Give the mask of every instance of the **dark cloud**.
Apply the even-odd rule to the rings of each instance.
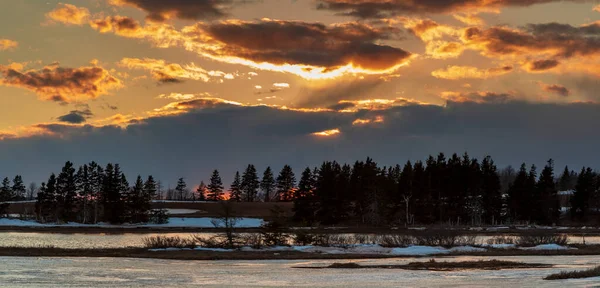
[[[549,85],[542,83],[541,82],[541,87],[544,91],[557,94],[564,97],[568,97],[570,94],[570,90],[564,86],[555,84]]]
[[[426,14],[449,13],[483,11],[488,11],[508,6],[519,6],[524,7],[538,4],[565,1],[563,0],[497,0],[493,1],[481,0],[388,0],[384,1],[380,0],[318,0],[318,9],[334,11],[341,15],[351,16],[361,18],[385,18],[400,15]],[[570,0],[573,2],[578,0]]]
[[[392,38],[399,30],[395,28],[377,28],[359,23],[348,23],[328,25],[295,21],[271,20],[264,20],[257,22],[250,22],[233,20],[212,24],[199,24],[196,31],[206,37],[200,37],[198,41],[212,40],[219,48],[211,52],[223,57],[230,56],[251,60],[257,63],[266,62],[279,65],[287,64],[296,65],[306,65],[327,68],[325,72],[352,63],[355,67],[372,70],[380,70],[389,69],[407,61],[412,54],[401,49],[374,42]]]
[[[88,118],[92,117],[93,115],[92,111],[91,110],[87,104],[77,104],[76,107],[77,109],[71,111],[67,114],[57,117],[57,120],[61,122],[69,123],[74,124],[80,124],[86,122]]]
[[[147,19],[159,22],[163,22],[171,18],[177,18],[187,20],[203,20],[219,18],[223,17],[227,15],[227,11],[235,5],[243,4],[249,2],[253,2],[253,0],[111,0],[113,5],[123,6],[126,5],[135,7],[148,13]]]
[[[455,92],[444,92],[441,97],[445,99],[449,102],[462,103],[467,102],[483,104],[499,104],[506,103],[515,99],[514,95],[507,93],[498,93],[492,92],[483,91],[479,92],[471,92],[467,93]]]
[[[533,72],[539,71],[543,71],[551,69],[557,67],[560,63],[559,61],[551,59],[546,59],[548,60],[539,60],[533,61],[527,64],[526,69]]]
[[[600,54],[600,22],[590,24],[576,27],[571,25],[554,23],[544,24],[530,24],[525,27],[525,30],[519,30],[506,27],[492,27],[488,29],[482,29],[474,27],[466,29],[463,38],[466,43],[480,50],[489,55],[549,55],[555,58],[568,58],[577,57],[596,56]],[[541,65],[550,65],[555,63],[551,62],[540,62]]]
[[[19,71],[11,68],[0,66],[0,85],[19,87],[30,90],[39,95],[42,99],[62,103],[68,103],[73,101],[82,100],[86,98],[93,99],[101,95],[107,94],[109,90],[120,88],[121,84],[120,80],[110,75],[108,71],[101,67],[92,67],[66,68],[55,66],[48,66],[39,70]]]
[[[499,103],[450,102],[444,106],[412,104],[368,113],[302,112],[262,107],[248,107],[222,104],[213,107],[194,102],[201,109],[193,109],[187,113],[143,120],[124,128],[115,126],[95,127],[89,125],[79,126],[54,124],[37,126],[48,133],[32,137],[0,140],[0,175],[22,174],[27,181],[45,181],[50,172],[57,172],[67,159],[81,164],[94,160],[102,162],[120,162],[129,177],[151,174],[164,181],[164,185],[173,184],[180,177],[185,177],[190,185],[207,179],[214,168],[219,169],[226,183],[230,183],[233,173],[251,163],[264,170],[268,164],[276,170],[288,163],[297,171],[309,165],[314,166],[325,160],[336,160],[350,162],[370,156],[384,165],[402,163],[409,159],[422,160],[429,154],[469,151],[470,155],[480,158],[487,154],[491,154],[499,165],[517,165],[523,162],[542,164],[552,156],[558,165],[567,164],[571,167],[597,166],[599,139],[596,126],[600,121],[600,104],[542,104],[508,101]],[[361,117],[371,117],[379,114],[385,121],[372,128],[368,126],[352,126],[352,122]],[[317,137],[310,133],[338,128],[342,133],[330,138]]]

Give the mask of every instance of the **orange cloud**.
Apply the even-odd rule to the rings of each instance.
[[[219,18],[227,15],[227,11],[236,4],[244,3],[244,1],[230,0],[203,0],[199,1],[195,0],[182,0],[176,1],[154,0],[110,0],[109,3],[116,6],[132,6],[148,13],[147,19],[153,21],[162,22],[172,18],[176,18],[188,20],[201,20]]]
[[[341,133],[341,131],[340,130],[336,128],[337,129],[333,129],[317,132],[312,133],[312,135],[324,137],[327,137],[334,136]]]
[[[97,30],[101,33],[113,32],[118,35],[127,37],[132,38],[142,38],[148,36],[150,31],[143,29],[139,22],[133,19],[128,17],[116,16],[110,16],[103,19],[95,19],[90,21],[90,25],[93,29]]]
[[[472,26],[480,26],[485,25],[485,21],[481,18],[475,15],[471,14],[467,14],[463,15],[459,14],[453,14],[452,16],[459,21],[465,24]]]
[[[147,58],[142,59],[134,58],[123,58],[119,64],[130,69],[143,69],[151,72],[154,79],[162,83],[180,83],[183,79],[200,80],[205,82],[209,81],[211,76],[219,74],[213,71],[207,71],[194,65],[193,63],[186,66],[182,66],[174,63],[168,63],[163,60]]]
[[[8,39],[0,39],[0,51],[2,51],[16,48],[18,46],[18,42]]]
[[[561,85],[558,85],[554,84],[550,85],[543,83],[539,83],[539,84],[543,91],[551,93],[557,94],[563,97],[568,97],[570,94],[570,90],[565,87]]]
[[[19,71],[5,66],[0,66],[0,72],[2,76],[0,80],[0,85],[18,87],[30,90],[39,95],[42,99],[64,103],[96,98],[101,95],[107,94],[109,90],[121,88],[122,86],[121,81],[113,76],[106,70],[101,67],[93,66],[94,67],[65,68],[54,65],[52,66],[47,66],[42,69],[38,70]]]
[[[600,5],[598,5],[594,7],[593,10],[593,11],[600,12]]]
[[[552,59],[545,59],[541,60],[537,60],[529,62],[523,67],[529,72],[544,72],[548,70],[550,70],[558,66],[559,66],[560,62],[556,60]]]
[[[362,119],[360,118],[353,121],[352,124],[354,126],[360,126],[369,124],[374,123],[383,123],[384,121],[384,117],[382,116],[376,116],[375,118],[369,119]]]
[[[46,14],[46,18],[50,20],[62,23],[68,25],[81,25],[85,23],[90,16],[90,13],[88,9],[83,7],[79,7],[69,4],[59,3],[59,7],[51,11]]]
[[[477,92],[465,93],[449,91],[441,93],[441,97],[450,102],[470,102],[482,104],[487,103],[504,103],[509,101],[515,97],[511,94],[505,93],[498,93],[482,91]]]
[[[475,67],[467,66],[451,66],[444,69],[440,69],[432,72],[431,75],[437,78],[447,79],[451,80],[466,79],[486,79],[503,75],[509,73],[514,69],[510,66],[505,66],[496,68],[484,69],[480,69]]]

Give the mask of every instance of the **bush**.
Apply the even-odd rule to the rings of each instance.
[[[496,244],[515,244],[516,240],[515,237],[509,236],[497,236],[487,240],[487,244],[493,245]]]
[[[547,280],[552,280],[571,279],[584,278],[599,277],[600,275],[600,266],[594,268],[586,270],[565,272],[565,271],[558,273],[549,275],[543,279]]]
[[[307,232],[305,231],[300,230],[293,235],[293,241],[294,245],[303,246],[312,245],[315,241],[315,235]]]
[[[471,235],[467,236],[462,236],[458,234],[452,232],[443,232],[428,233],[421,235],[415,237],[415,241],[413,244],[424,246],[440,246],[444,247],[465,246],[471,246],[476,245],[476,236]]]
[[[378,238],[378,244],[384,247],[407,247],[411,245],[415,242],[414,238],[412,236],[406,235],[393,234],[391,235],[384,235]]]
[[[269,246],[279,246],[288,245],[288,235],[284,233],[285,227],[280,223],[282,222],[274,221],[273,222],[269,222],[262,225],[261,228],[260,234],[262,238],[264,245]]]
[[[147,237],[143,238],[143,242],[145,247],[154,249],[159,248],[192,248],[196,247],[196,242],[191,239],[187,239],[176,236],[175,237],[165,236],[153,236],[151,237]]]
[[[235,248],[228,245],[230,244],[226,236],[220,235],[209,237],[207,237],[199,235],[193,235],[192,237],[198,245],[199,246],[207,248]],[[239,239],[237,235],[235,237],[234,246],[237,246],[238,241],[237,240]]]
[[[157,224],[167,224],[169,220],[168,214],[166,209],[155,209],[150,211],[150,223]]]
[[[547,244],[568,245],[568,237],[565,235],[523,235],[518,237],[516,244],[519,246],[529,247]]]
[[[263,235],[255,233],[246,233],[248,234],[243,234],[239,236],[239,241],[242,246],[247,246],[251,247],[255,249],[261,249],[264,245],[268,246],[263,239]]]

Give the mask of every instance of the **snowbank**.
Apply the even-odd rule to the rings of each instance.
[[[544,245],[540,245],[532,247],[523,247],[519,249],[526,250],[562,250],[577,249],[575,248],[563,246],[556,244],[542,244]]]
[[[163,224],[140,224],[138,225],[134,224],[112,225],[104,223],[92,224],[71,223],[59,224],[44,224],[31,220],[22,220],[16,219],[0,218],[0,226],[40,227],[91,227],[114,228],[127,228],[148,227],[193,228],[214,228],[213,220],[217,221],[217,224],[221,225],[218,219],[212,218],[189,218],[169,217],[169,223]],[[240,218],[234,227],[241,228],[253,228],[260,227],[263,222],[263,219],[251,218]]]
[[[200,212],[200,210],[190,209],[173,209],[169,208],[167,209],[166,209],[168,214],[172,215],[185,214],[190,214],[198,212]]]

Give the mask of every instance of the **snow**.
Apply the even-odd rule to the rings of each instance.
[[[172,215],[183,214],[190,214],[195,213],[200,211],[201,210],[189,209],[173,209],[169,208],[167,209],[166,209],[168,214]]]
[[[577,249],[575,248],[563,246],[556,244],[542,244],[544,245],[540,245],[533,247],[524,247],[519,249],[526,250],[562,250]]]
[[[561,195],[573,195],[575,192],[575,190],[566,190],[562,191],[558,191],[558,193],[556,194]]]
[[[442,247],[436,246],[435,247],[429,246],[408,246],[410,247],[402,248],[393,248],[390,252],[390,254],[395,255],[424,255],[441,254],[445,254],[450,252],[446,249]]]
[[[0,204],[11,204],[28,203],[34,203],[37,201],[35,200],[23,200],[21,201],[10,201],[0,202]]]
[[[488,247],[498,249],[512,249],[516,248],[516,244],[485,244],[481,246]]]
[[[169,217],[169,223],[163,224],[134,224],[112,225],[104,223],[92,224],[71,223],[59,224],[44,224],[31,220],[25,220],[4,218],[0,218],[0,226],[40,227],[92,227],[115,228],[126,228],[149,227],[175,227],[208,228],[214,228],[213,220],[217,221],[218,226],[222,226],[217,218],[191,218]],[[263,219],[251,218],[239,218],[235,226],[236,228],[254,228],[259,227],[263,224]]]
[[[468,246],[458,246],[450,249],[449,248],[450,252],[483,252],[488,251],[484,248]]]

